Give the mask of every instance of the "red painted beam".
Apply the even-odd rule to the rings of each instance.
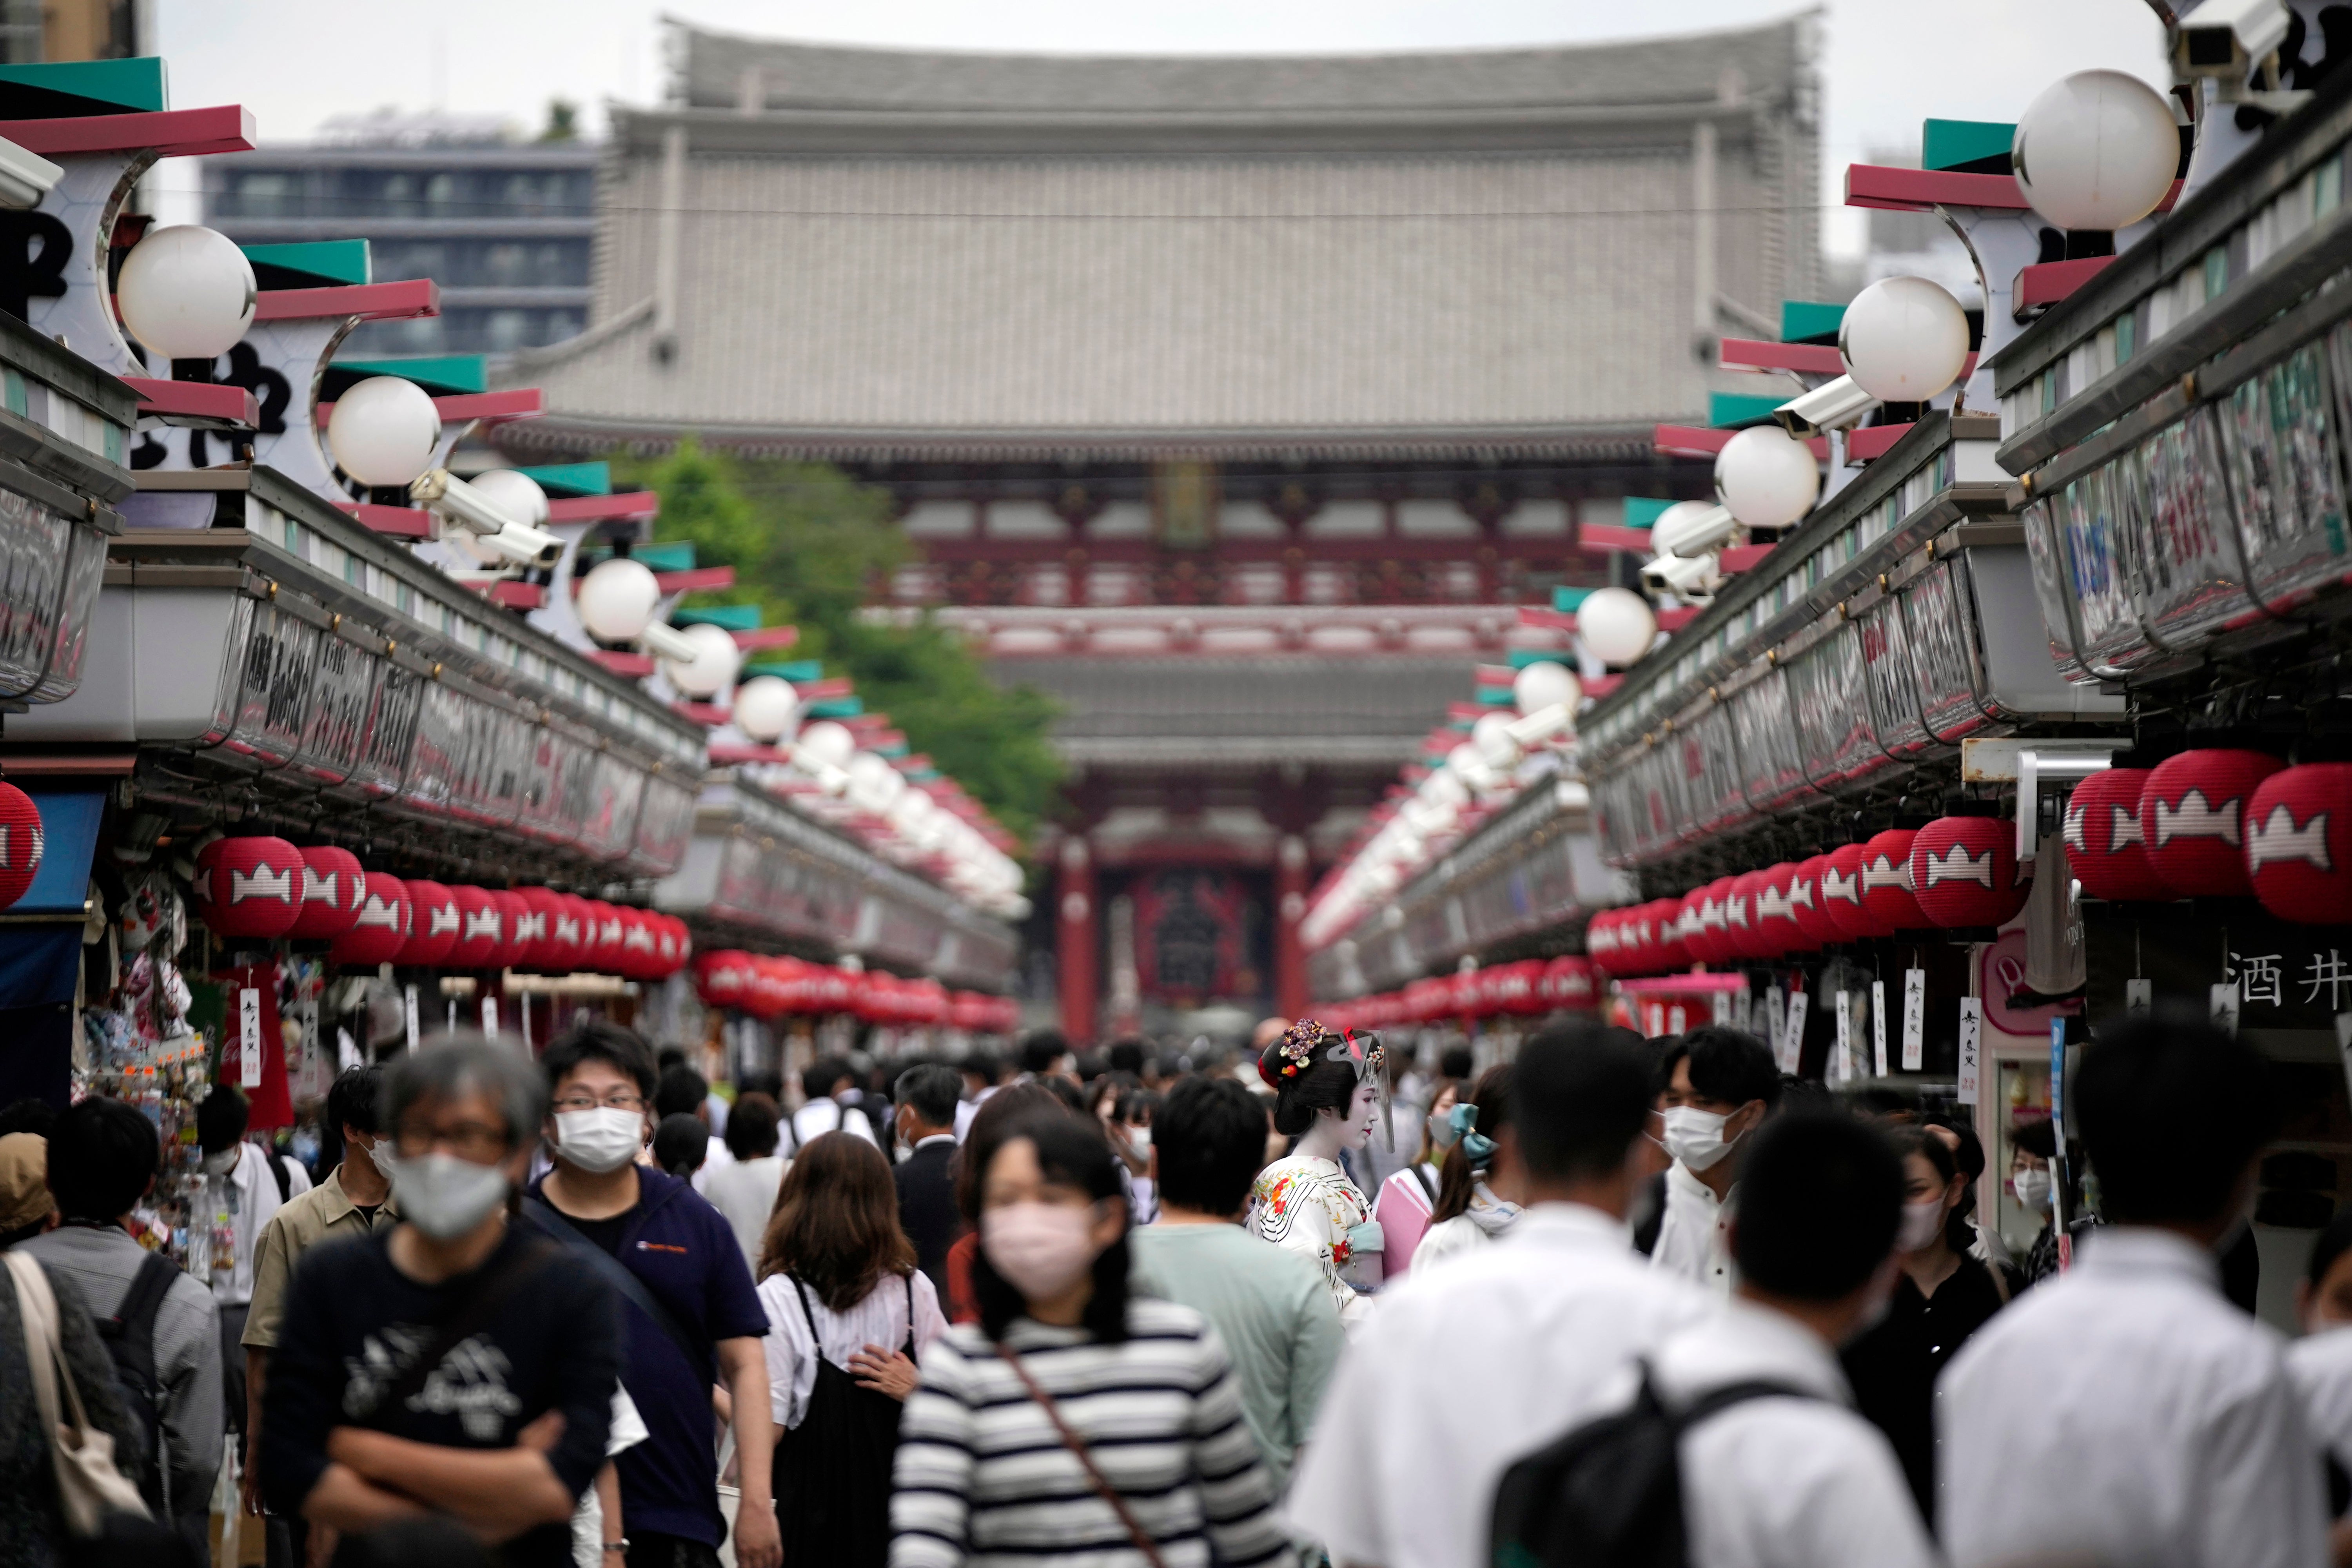
[[[2015,276],[2012,296],[2013,319],[2022,322],[2060,302],[2110,266],[2116,258],[2110,256],[2071,259],[2027,266]]]
[[[124,376],[123,383],[139,394],[139,412],[166,419],[191,418],[230,424],[248,428],[258,426],[257,401],[252,392],[245,387],[205,383]]]
[[[1545,629],[1573,631],[1576,625],[1575,614],[1536,605],[1520,605],[1516,607],[1517,623],[1520,626]]]
[[[733,632],[733,638],[738,647],[746,651],[788,649],[797,643],[799,634],[795,626],[782,626]]]
[[[432,517],[426,510],[368,503],[343,501],[333,504],[374,532],[391,537],[416,540],[432,538]]]
[[[613,674],[629,678],[642,678],[653,674],[654,661],[649,655],[623,650],[592,649],[587,652],[587,657]]]
[[[1693,622],[1703,613],[1704,607],[1694,605],[1658,608],[1654,613],[1660,628],[1670,632],[1678,630]]]
[[[496,582],[487,584],[489,599],[503,607],[527,611],[541,607],[546,603],[546,591],[544,585],[509,580]]]
[[[1647,554],[1651,552],[1650,532],[1648,529],[1601,524],[1585,524],[1580,528],[1578,541],[1580,549],[1601,552],[1629,551]]]
[[[1868,461],[1882,456],[1914,427],[1910,423],[1898,425],[1867,426],[1850,431],[1847,437],[1847,455],[1850,461]]]
[[[540,388],[529,388],[436,397],[432,400],[445,425],[478,420],[503,421],[538,416],[545,412],[544,395]],[[315,422],[322,430],[331,418],[334,403],[327,402],[318,405]]]
[[[1721,339],[1719,366],[1726,370],[1769,372],[1785,371],[1835,376],[1846,374],[1840,351],[1833,345],[1776,342],[1752,340]],[[1967,356],[1961,374],[1962,380],[1973,374],[1977,356],[1973,353]]]
[[[790,761],[788,754],[776,747],[745,743],[714,742],[707,747],[709,761],[715,765],[729,765],[751,763],[783,764]]]
[[[1741,574],[1760,563],[1775,546],[1769,544],[1752,544],[1724,549],[1718,554],[1718,569],[1727,575]]]
[[[367,321],[436,316],[439,312],[439,289],[432,279],[410,279],[372,284],[266,290],[257,294],[255,321],[316,319],[349,316]]]
[[[252,112],[236,104],[194,109],[68,118],[0,121],[0,137],[45,157],[152,149],[164,157],[252,151],[256,124]]]
[[[550,499],[550,522],[570,523],[611,521],[645,521],[658,515],[658,496],[655,492],[638,491],[606,495]]]
[[[1662,454],[1681,456],[1711,457],[1719,452],[1738,431],[1662,424],[1654,426],[1654,446]],[[1829,454],[1826,438],[1815,437],[1806,442],[1817,458],[1826,460]]]
[[[719,727],[729,722],[731,717],[730,711],[705,703],[678,700],[670,704],[672,710],[691,721],[709,728]]]
[[[1605,697],[1614,691],[1622,682],[1624,677],[1621,674],[1606,674],[1584,679],[1582,685],[1584,695],[1597,700]],[[1663,612],[1660,619],[1663,626]]]
[[[721,590],[732,587],[736,580],[733,567],[722,565],[678,572],[655,574],[656,582],[664,595]]]
[[[795,691],[803,703],[847,697],[854,694],[854,683],[848,677],[837,677],[795,684]]]
[[[2032,206],[2012,175],[2005,174],[1977,174],[1852,164],[1846,172],[1846,205],[1899,210],[1925,210],[1937,205],[2001,210],[2028,210]],[[2177,180],[2157,210],[2168,212],[2181,193],[2181,183]]]

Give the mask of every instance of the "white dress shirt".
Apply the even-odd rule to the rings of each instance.
[[[757,1291],[771,1328],[761,1342],[770,1382],[772,1418],[777,1426],[796,1428],[807,1413],[816,1377],[815,1353],[846,1372],[850,1360],[872,1343],[891,1352],[903,1349],[908,1341],[909,1283],[913,1306],[913,1343],[917,1357],[948,1328],[929,1278],[919,1269],[908,1279],[886,1272],[873,1290],[847,1311],[835,1313],[810,1289],[806,1292],[807,1313],[790,1276],[772,1274],[760,1283]],[[813,1353],[809,1317],[814,1316],[819,1339]]]
[[[1706,1298],[1685,1282],[1651,1269],[1632,1249],[1624,1225],[1589,1206],[1553,1203],[1530,1207],[1506,1240],[1458,1258],[1425,1277],[1417,1269],[1389,1289],[1340,1360],[1287,1501],[1287,1518],[1297,1531],[1322,1542],[1335,1563],[1396,1568],[1485,1568],[1492,1489],[1507,1465],[1597,1413],[1627,1364],[1706,1312]]]
[[[1850,1408],[1851,1393],[1833,1352],[1818,1335],[1781,1313],[1735,1299],[1708,1319],[1669,1340],[1654,1358],[1658,1392],[1670,1409],[1682,1407],[1708,1393],[1738,1383],[1768,1382],[1800,1389],[1818,1398],[1758,1398],[1732,1405],[1693,1426],[1682,1439],[1679,1454],[1689,1560],[1694,1568],[1934,1568],[1937,1557],[1899,1465],[1884,1434]]]
[[[815,1137],[834,1131],[845,1131],[872,1143],[875,1140],[869,1118],[862,1112],[852,1114],[850,1107],[836,1100],[828,1097],[807,1101],[793,1118],[793,1154]]]
[[[289,1178],[286,1199],[280,1197],[269,1154],[256,1143],[240,1142],[237,1163],[226,1175],[206,1178],[203,1220],[208,1224],[215,1213],[228,1212],[236,1238],[233,1271],[225,1278],[215,1274],[211,1286],[215,1302],[222,1307],[249,1305],[253,1292],[254,1263],[261,1234],[285,1201],[310,1191],[312,1183],[299,1162],[286,1156],[283,1163]]]
[[[1658,1236],[1649,1261],[1653,1268],[1674,1273],[1727,1299],[1737,1279],[1729,1247],[1730,1205],[1717,1199],[1715,1193],[1678,1161],[1671,1166],[1666,1179],[1664,1209]]]
[[[2321,1466],[2276,1333],[2222,1298],[2214,1255],[2170,1231],[2106,1226],[2084,1239],[2078,1266],[2027,1293],[1979,1331],[1938,1380],[1939,1520],[1954,1568],[2001,1563],[2018,1556],[2077,1554],[2134,1568],[2318,1568],[2329,1560]]]
[[[2334,1454],[2339,1464],[2352,1471],[2352,1327],[2335,1327],[2291,1342],[2285,1353],[2289,1373],[2304,1401],[2306,1425],[2315,1440]]]

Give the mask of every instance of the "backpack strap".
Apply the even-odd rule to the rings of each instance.
[[[152,1385],[156,1382],[154,1335],[156,1320],[173,1280],[183,1272],[167,1256],[152,1252],[142,1262],[114,1314],[98,1324],[102,1337],[121,1346],[115,1352],[118,1363],[126,1362]]]
[[[713,1348],[698,1334],[690,1331],[631,1268],[570,1224],[541,1196],[534,1194],[522,1199],[521,1211],[544,1236],[571,1251],[655,1323],[691,1365],[717,1380]],[[625,1249],[643,1227],[643,1215],[621,1240]]]
[[[1823,1396],[1817,1393],[1784,1384],[1758,1380],[1733,1384],[1712,1390],[1675,1413],[1673,1417],[1677,1432],[1685,1432],[1732,1406],[1761,1398],[1784,1397],[1822,1402]]]
[[[281,1205],[290,1200],[290,1177],[283,1156],[274,1147],[265,1151],[265,1156],[276,1184]]]

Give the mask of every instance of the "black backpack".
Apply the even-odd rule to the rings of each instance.
[[[96,1320],[96,1329],[112,1358],[118,1394],[128,1415],[139,1449],[132,1468],[142,1497],[158,1518],[166,1517],[163,1431],[161,1417],[162,1390],[155,1360],[155,1326],[159,1311],[173,1282],[183,1271],[163,1254],[149,1254],[134,1276],[114,1316]]]
[[[1680,1411],[1669,1411],[1655,1391],[1650,1369],[1644,1364],[1639,1392],[1629,1407],[1578,1426],[1558,1440],[1514,1463],[1503,1475],[1494,1500],[1489,1536],[1489,1568],[1688,1568],[1678,1455],[1679,1439],[1689,1428],[1732,1405],[1765,1396],[1819,1397],[1790,1386],[1759,1382],[1736,1384],[1712,1391]]]

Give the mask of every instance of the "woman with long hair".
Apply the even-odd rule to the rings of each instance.
[[[946,1268],[950,1299],[947,1307],[951,1322],[977,1322],[980,1310],[971,1284],[973,1264],[977,1256],[980,1186],[977,1173],[1010,1127],[1034,1113],[1065,1114],[1065,1102],[1041,1082],[1034,1080],[1003,1087],[979,1107],[956,1153],[954,1196],[965,1231],[949,1248]]]
[[[1098,1123],[1055,1110],[1011,1123],[977,1163],[980,1249],[971,1269],[980,1321],[951,1327],[925,1357],[921,1384],[908,1405],[895,1474],[893,1568],[1053,1568],[1136,1560],[1174,1568],[1255,1568],[1296,1552],[1273,1514],[1269,1484],[1225,1352],[1201,1316],[1184,1306],[1130,1294],[1127,1207],[1118,1164]]]
[[[1507,1064],[1489,1068],[1447,1114],[1454,1139],[1444,1156],[1438,1195],[1428,1227],[1414,1256],[1423,1270],[1502,1238],[1517,1223],[1524,1210],[1526,1174],[1519,1158],[1512,1109],[1513,1068]]]
[[[1253,1187],[1249,1226],[1259,1237],[1310,1257],[1319,1267],[1344,1323],[1353,1328],[1369,1314],[1368,1294],[1382,1283],[1383,1233],[1365,1196],[1339,1162],[1340,1152],[1363,1149],[1379,1111],[1382,1049],[1376,1041],[1360,1041],[1329,1031],[1312,1018],[1297,1020],[1264,1052],[1257,1066],[1261,1080],[1276,1091],[1275,1128],[1297,1140],[1290,1154],[1266,1166]]]
[[[889,1547],[889,1483],[903,1404],[918,1381],[915,1357],[946,1329],[932,1284],[916,1267],[916,1252],[900,1227],[891,1168],[876,1145],[852,1134],[830,1131],[808,1142],[785,1174],[760,1250],[758,1291],[771,1327],[764,1344],[776,1434],[772,1480],[787,1563],[883,1568]]]
[[[1374,1217],[1381,1226],[1385,1240],[1384,1272],[1389,1279],[1409,1270],[1417,1247],[1431,1223],[1438,1195],[1442,1161],[1457,1138],[1449,1117],[1463,1087],[1460,1079],[1443,1078],[1432,1081],[1429,1110],[1423,1119],[1418,1150],[1405,1167],[1390,1174],[1374,1200]]]

